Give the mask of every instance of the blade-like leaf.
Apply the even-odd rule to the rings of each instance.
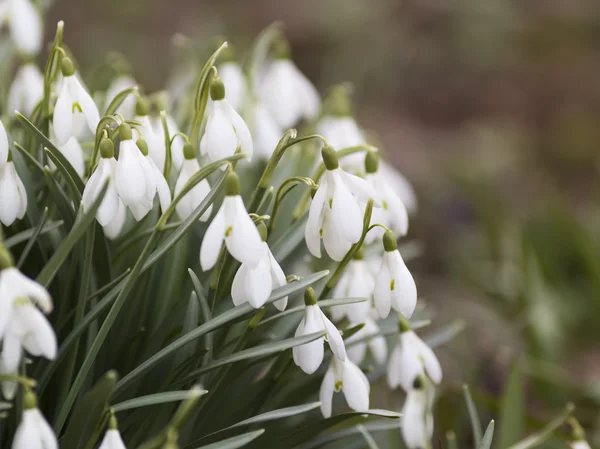
[[[563,413],[553,420],[540,431],[529,436],[516,444],[512,445],[507,449],[529,449],[538,446],[547,440],[553,432],[564,424],[570,416],[574,408],[573,404],[568,404]]]
[[[482,431],[480,418],[475,405],[472,399],[468,386],[465,384],[463,387],[463,391],[468,410],[469,415],[471,423],[474,445],[477,449],[481,446],[482,438]]]
[[[116,404],[112,407],[115,412],[119,412],[136,408],[150,406],[160,404],[185,400],[193,397],[202,396],[208,392],[205,390],[185,390],[181,391],[172,391],[148,395],[139,397]]]
[[[217,442],[209,444],[205,446],[198,447],[195,449],[236,449],[244,446],[251,442],[257,438],[264,433],[264,429],[260,429],[255,431],[246,433],[230,438]]]
[[[462,319],[458,319],[440,330],[433,335],[426,338],[425,337],[425,341],[430,348],[435,348],[447,343],[451,341],[465,329],[465,324]]]
[[[48,215],[48,208],[46,207],[43,212],[39,223],[35,229],[26,245],[21,254],[17,263],[17,267],[21,268],[36,241],[45,225]]]
[[[137,86],[133,86],[118,93],[111,102],[108,106],[104,114],[106,116],[113,115],[129,95],[137,92],[138,88]]]
[[[74,198],[76,203],[80,203],[82,194],[82,191],[80,191],[75,181],[71,176],[69,172],[63,164],[48,148],[44,147],[44,152],[48,157],[54,164],[59,172],[61,173],[67,184],[72,195],[72,198]]]
[[[357,430],[361,433],[368,445],[369,449],[379,449],[379,447],[376,443],[375,441],[366,428],[362,425],[357,425]]]
[[[176,340],[137,367],[122,379],[117,387],[117,394],[121,392],[125,387],[162,360],[183,346],[205,334],[236,320],[256,312],[248,303],[246,303],[235,307],[213,318],[192,331]],[[312,274],[301,280],[288,284],[273,291],[267,303],[268,304],[284,297],[298,292],[328,275],[329,271],[325,270],[317,273]]]
[[[477,447],[480,449],[490,449],[493,440],[494,430],[495,425],[494,420],[491,420],[484,434],[481,442],[479,446]]]
[[[501,402],[499,421],[498,443],[500,448],[507,448],[525,436],[525,409],[524,396],[520,365],[516,362],[507,380]]]
[[[292,224],[290,226],[283,236],[278,239],[272,246],[272,252],[276,260],[282,263],[298,246],[303,241],[305,233],[305,228],[308,217],[305,215]]]
[[[35,228],[31,228],[16,234],[7,239],[4,243],[7,249],[9,249],[20,243],[24,242],[37,232],[37,227]],[[55,221],[54,222],[46,223],[39,232],[39,236],[58,228],[63,225],[63,220]]]

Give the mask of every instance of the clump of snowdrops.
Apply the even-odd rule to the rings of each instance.
[[[223,42],[198,72],[180,74],[169,92],[146,93],[130,73],[117,73],[107,91],[91,94],[78,73],[76,61],[62,41],[63,23],[59,23],[43,72],[31,59],[43,49],[40,14],[28,0],[11,0],[7,18],[12,43],[23,57],[9,90],[8,105],[0,125],[0,354],[0,446],[16,449],[228,448],[247,447],[378,447],[387,433],[399,434],[407,448],[433,448],[435,390],[443,371],[431,347],[448,340],[448,330],[427,342],[415,331],[429,324],[398,242],[408,231],[409,217],[418,207],[412,187],[367,140],[352,115],[348,86],[334,86],[324,98],[291,61],[289,46],[276,25],[260,34],[242,66],[230,46]],[[381,378],[390,389],[400,388],[407,394],[402,410],[383,410],[372,400],[371,385]],[[476,448],[491,447],[494,422],[483,434],[476,411],[466,389]],[[513,447],[523,449],[537,444],[568,419],[570,408],[546,429]],[[573,447],[586,448],[583,431],[573,420]]]

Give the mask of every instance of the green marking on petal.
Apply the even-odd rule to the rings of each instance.
[[[395,287],[395,281],[393,278],[390,283],[390,291],[394,291]]]
[[[328,201],[329,207],[332,208],[333,198],[330,198]]]
[[[335,391],[341,391],[343,386],[343,382],[341,381],[337,381],[335,384]]]
[[[382,201],[382,206],[384,210],[388,210],[388,205],[386,201],[384,201],[386,200]]]
[[[229,237],[231,235],[232,231],[232,227],[230,226],[226,229],[225,233],[225,237]]]
[[[76,110],[81,113],[83,112],[81,107],[79,103],[78,102],[74,102],[72,105],[72,113],[75,113]]]
[[[18,297],[14,300],[13,305],[15,307],[21,307],[30,304],[31,302],[28,298],[24,297]]]
[[[321,227],[319,231],[320,238],[324,237],[323,236],[323,230]]]

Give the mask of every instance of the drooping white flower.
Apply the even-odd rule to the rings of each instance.
[[[34,394],[30,390],[25,394],[23,415],[13,439],[12,449],[58,449],[58,444],[57,439],[52,429],[40,411],[37,407],[37,400]]]
[[[262,159],[269,159],[276,147],[283,134],[283,132],[270,113],[260,101],[254,107],[254,112],[251,121],[251,133],[253,138],[255,154]]]
[[[50,134],[50,140],[54,143],[56,147],[65,157],[79,176],[83,178],[85,171],[85,163],[83,150],[78,140],[75,136],[71,136],[66,142],[59,142],[54,133],[53,129],[51,127]],[[53,170],[56,168],[51,160],[50,165]]]
[[[265,225],[261,222],[258,227],[262,240],[260,251],[260,259],[254,267],[246,263],[242,263],[235,276],[233,281],[231,293],[233,301],[236,306],[248,302],[256,309],[262,307],[269,297],[273,289],[287,285],[286,277],[282,269],[274,257],[266,241],[267,235],[267,230]],[[274,303],[278,310],[282,311],[286,309],[288,297],[284,297]]]
[[[366,298],[366,301],[346,304],[346,305],[334,307],[332,311],[335,311],[334,318],[339,319],[346,315],[351,323],[359,323],[367,317],[371,308],[371,303],[375,281],[374,277],[369,268],[368,263],[364,259],[364,252],[360,249],[355,255],[354,259],[350,261],[332,293],[333,299],[352,298]]]
[[[115,175],[117,191],[120,198],[124,205],[130,209],[135,219],[139,221],[152,209],[154,197],[158,193],[161,208],[163,212],[169,207],[171,200],[171,194],[167,183],[162,173],[157,167],[149,156],[147,145],[143,139],[138,139],[137,143],[133,142],[131,128],[126,124],[122,124],[119,131],[121,139],[119,151],[119,156],[116,166]]]
[[[374,299],[374,304],[382,319],[388,316],[391,308],[403,314],[405,317],[410,318],[415,310],[417,299],[417,292],[415,283],[397,248],[396,238],[393,232],[388,230],[384,234],[383,238],[384,254],[382,260],[381,266],[375,280]]]
[[[320,394],[321,410],[324,417],[329,418],[332,413],[332,402],[334,392],[338,392],[342,391],[350,408],[356,411],[365,412],[369,409],[369,403],[370,385],[368,380],[364,373],[353,362],[348,359],[341,361],[337,357],[333,357],[329,367],[323,379],[320,389]]]
[[[0,7],[1,9],[2,21],[7,20],[9,23],[11,38],[17,49],[21,52],[31,56],[37,55],[41,49],[43,37],[43,22],[39,11],[31,0],[5,0]]]
[[[113,79],[107,89],[105,97],[104,108],[105,112],[114,99],[122,92],[128,89],[136,86],[136,81],[131,75],[125,74],[120,74]],[[134,117],[136,105],[136,95],[132,92],[126,97],[115,112],[121,114],[124,118],[129,119]]]
[[[426,374],[436,384],[440,383],[442,376],[442,370],[440,364],[432,350],[411,330],[406,320],[401,320],[400,325],[401,329],[401,333],[399,337],[399,342],[392,352],[389,362],[387,373],[387,379],[389,387],[394,389],[400,386],[407,392],[412,388],[413,383],[417,377]]]
[[[0,220],[5,226],[9,226],[17,219],[22,219],[27,211],[27,194],[24,186],[15,168],[10,151],[6,151],[7,158],[4,162],[0,161]],[[0,149],[0,157],[2,157],[2,150]],[[0,141],[4,140],[0,135]],[[0,142],[0,148],[3,144]]]
[[[308,79],[300,71],[289,57],[289,49],[287,43],[279,40],[275,53],[276,59],[272,61],[266,70],[260,86],[260,97],[272,116],[281,128],[288,129],[302,119],[311,119],[315,117],[319,109],[320,101],[319,95],[316,89]]]
[[[241,109],[244,105],[247,95],[247,80],[241,67],[236,61],[230,60],[219,65],[218,70],[219,77],[221,78],[225,86],[226,90],[225,98],[236,111]]]
[[[148,155],[162,174],[164,171],[166,156],[166,150],[164,138],[156,134],[155,129],[151,122],[149,114],[150,110],[147,100],[143,98],[139,98],[136,105],[136,115],[135,120],[140,123],[139,133],[137,129],[133,129],[133,139],[137,140],[142,137],[146,142],[148,147]]]
[[[379,170],[383,175],[406,207],[409,213],[413,214],[417,211],[418,205],[416,194],[412,186],[405,176],[389,163],[384,160],[381,160]]]
[[[373,208],[372,217],[372,222],[382,225],[390,229],[395,233],[401,236],[407,235],[408,227],[408,213],[405,205],[384,176],[378,171],[379,161],[379,157],[377,153],[373,151],[369,151],[366,156],[365,163],[366,174],[365,179],[373,188],[377,192],[382,208]],[[375,227],[367,235],[364,243],[369,244],[382,237],[384,230],[380,227]]]
[[[255,266],[260,261],[262,240],[256,226],[248,214],[240,194],[239,177],[233,172],[229,172],[225,181],[225,197],[220,209],[210,224],[203,238],[200,251],[200,261],[203,272],[210,269],[215,265],[224,240],[227,249],[232,256],[240,262]]]
[[[335,357],[342,361],[346,361],[346,352],[343,340],[338,330],[335,326],[325,315],[317,304],[315,292],[310,286],[305,292],[305,306],[304,315],[295,333],[295,337],[298,337],[318,332],[326,332],[324,337],[318,339],[308,343],[293,348],[293,357],[294,363],[302,369],[305,373],[310,374],[314,373],[322,363],[324,355],[324,341],[327,341]]]
[[[362,203],[366,203],[371,198],[376,198],[376,192],[362,179],[344,172],[339,166],[335,152],[331,147],[325,146],[322,150],[322,155],[327,169],[320,179],[318,188],[311,203],[307,224],[305,230],[305,238],[308,249],[316,257],[321,257],[320,241],[322,237],[326,252],[333,260],[340,261],[354,243],[358,242],[362,234],[363,222]]]
[[[431,447],[431,439],[433,435],[433,419],[432,410],[433,392],[424,385],[424,380],[417,377],[411,389],[407,391],[407,397],[402,411],[402,415],[401,429],[404,441],[408,449],[422,449]]]
[[[19,68],[11,85],[8,95],[8,110],[18,110],[26,116],[30,116],[35,108],[41,102],[43,95],[43,75],[37,65],[32,62],[28,62]]]
[[[207,179],[203,179],[190,190],[176,205],[176,212],[181,220],[187,219],[206,197],[211,189]],[[175,186],[174,195],[176,198],[193,175],[200,171],[200,166],[195,156],[195,150],[191,144],[186,143],[184,147],[184,160]],[[210,217],[212,212],[212,203],[199,219],[206,222]]]
[[[127,449],[123,441],[120,433],[118,429],[118,424],[115,416],[112,414],[109,420],[109,423],[103,439],[98,449]]]
[[[377,365],[383,365],[387,357],[387,344],[385,339],[381,334],[380,329],[375,320],[371,316],[371,312],[361,321],[364,322],[364,327],[345,340],[348,358],[356,365],[360,364],[365,358],[368,349]]]
[[[100,194],[105,183],[108,182],[107,190],[101,203],[96,213],[96,217],[98,221],[102,226],[106,226],[113,221],[117,214],[120,202],[115,181],[115,175],[117,162],[114,156],[114,147],[111,139],[105,138],[100,143],[100,157],[97,167],[86,184],[82,196],[82,201],[84,212],[87,212]]]
[[[53,121],[54,132],[59,142],[64,143],[72,136],[78,137],[86,124],[90,132],[95,134],[99,119],[99,114],[98,109],[89,93],[85,89],[75,75],[73,64],[69,58],[63,57],[61,64],[61,69],[63,77],[61,89],[55,107]]]
[[[241,152],[248,154],[248,160],[250,160],[253,152],[253,144],[251,135],[245,122],[229,103],[225,96],[225,87],[222,80],[218,78],[212,81],[210,89],[210,94],[213,101],[206,123],[205,131],[200,143],[200,148],[202,155],[207,154],[211,161],[216,161],[234,154],[239,147]]]
[[[26,298],[30,300],[39,307],[47,314],[51,312],[53,307],[50,296],[46,289],[36,282],[23,275],[17,268],[12,267],[8,267],[0,270],[0,339],[1,339],[12,316],[14,302],[20,298]]]

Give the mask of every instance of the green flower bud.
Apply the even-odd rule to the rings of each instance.
[[[256,225],[259,231],[261,237],[263,241],[267,241],[268,235],[268,231],[266,225],[262,221]]]
[[[141,138],[136,141],[136,144],[139,149],[144,156],[147,156],[148,154],[148,147],[147,142],[143,139]]]
[[[102,158],[110,158],[114,157],[114,145],[112,141],[108,138],[103,138],[100,143],[99,150],[100,148],[100,154]]]
[[[379,161],[379,156],[377,152],[375,151],[368,151],[365,158],[365,169],[366,173],[370,174],[377,173],[378,169]]]
[[[132,139],[132,131],[130,125],[124,123],[119,126],[119,136],[122,141],[124,140],[128,140]]]
[[[321,151],[323,161],[327,170],[334,170],[339,168],[339,163],[337,155],[334,149],[330,146],[326,144]]]
[[[235,172],[231,171],[227,175],[224,183],[225,185],[225,194],[228,196],[235,196],[240,195],[241,190],[240,183],[238,175]]]
[[[74,74],[74,67],[73,63],[71,59],[66,56],[62,58],[61,63],[61,71],[63,76],[73,76]]]
[[[210,91],[211,99],[214,101],[219,101],[224,99],[225,97],[225,87],[223,81],[219,78],[215,78],[212,82],[210,87]]]
[[[145,116],[149,115],[150,109],[150,105],[147,99],[141,96],[140,96],[137,101],[136,106],[136,115],[141,116]]]
[[[398,246],[397,245],[397,241],[395,235],[391,230],[388,230],[384,233],[383,238],[383,245],[386,252],[392,252],[396,250],[397,250]]]
[[[37,398],[35,394],[28,387],[25,393],[23,404],[23,408],[26,410],[34,409],[37,408]]]
[[[317,297],[315,292],[313,288],[312,287],[308,287],[305,291],[304,297],[304,301],[306,306],[316,305],[317,303]]]
[[[187,160],[192,160],[196,157],[196,152],[192,144],[188,142],[184,144],[183,150],[184,158]]]

